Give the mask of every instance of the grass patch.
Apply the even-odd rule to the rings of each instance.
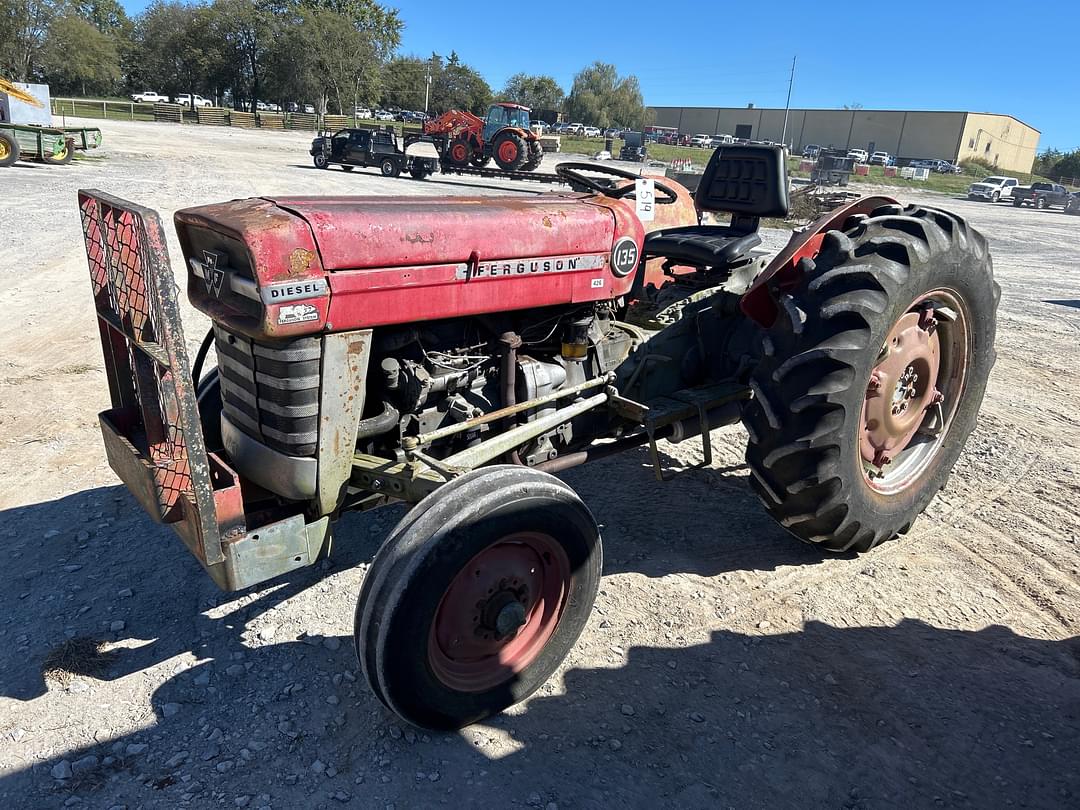
[[[105,674],[116,660],[117,654],[107,649],[109,643],[84,636],[80,636],[68,640],[50,650],[42,665],[42,674],[46,680],[65,687],[77,676],[86,676],[99,678]]]

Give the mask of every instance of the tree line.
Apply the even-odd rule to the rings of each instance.
[[[371,0],[156,0],[137,16],[129,17],[118,0],[0,0],[0,75],[15,81],[48,83],[54,95],[115,96],[149,90],[165,94],[198,93],[224,106],[254,110],[257,101],[310,103],[321,112],[350,113],[356,105],[400,107],[435,112],[462,108],[482,115],[493,100],[513,101],[538,110],[564,111],[566,119],[597,126],[643,126],[646,113],[637,77],[619,75],[615,66],[597,62],[578,73],[568,94],[551,76],[516,73],[497,94],[480,74],[454,53],[424,57],[397,55],[404,23],[396,9]]]
[[[1055,149],[1049,148],[1038,155],[1032,170],[1034,174],[1054,178],[1068,177],[1073,178],[1080,178],[1080,148],[1067,152]]]

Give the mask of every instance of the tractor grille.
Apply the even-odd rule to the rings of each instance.
[[[313,456],[316,452],[318,433],[321,351],[321,339],[316,337],[302,338],[279,344],[265,344],[227,331],[215,324],[215,341],[219,365],[224,413],[237,428],[271,448],[290,456]]]

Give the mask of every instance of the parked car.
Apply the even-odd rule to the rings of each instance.
[[[816,144],[809,144],[803,149],[802,156],[805,158],[812,159],[816,159],[819,155],[823,147]]]
[[[174,101],[182,106],[195,107],[208,107],[212,106],[212,102],[197,94],[194,95],[194,104],[191,94],[184,93],[177,96]]]
[[[867,163],[869,155],[866,150],[858,149],[849,149],[846,156],[852,159],[857,163],[862,164]]]
[[[565,132],[569,135],[581,135],[586,127],[583,123],[570,123],[567,127]]]
[[[868,163],[871,165],[876,165],[885,166],[889,165],[892,159],[888,152],[882,151],[875,151],[869,156]]]
[[[303,112],[307,114],[314,114],[315,110],[314,106],[310,104],[304,104],[303,107]]]
[[[728,134],[716,134],[712,136],[712,146],[715,147],[719,145],[734,143],[734,137]]]
[[[168,103],[170,98],[166,95],[162,95],[152,91],[142,91],[144,92],[132,94],[130,97],[132,101],[142,103]]]
[[[564,134],[568,133],[569,124],[565,122],[559,122],[554,125],[553,130],[556,134]]]
[[[1012,199],[1013,190],[1020,184],[1017,178],[1001,176],[991,176],[969,186],[968,193],[968,198],[972,200],[981,199],[996,202],[1002,199]]]
[[[618,128],[612,127],[608,127],[603,133],[604,137],[608,137],[615,138],[622,137],[622,131]]]
[[[394,121],[394,114],[388,111],[379,109],[375,111],[374,118],[380,121]]]
[[[1024,205],[1030,205],[1038,209],[1045,209],[1057,206],[1065,207],[1072,195],[1065,187],[1059,184],[1044,182],[1036,182],[1028,186],[1016,186],[1012,191],[1012,200],[1014,207],[1020,207]]]
[[[595,137],[597,138],[602,136],[602,132],[599,128],[592,126],[587,126],[583,128],[582,134],[586,137]]]
[[[711,148],[712,144],[712,137],[704,134],[696,134],[691,138],[690,145],[695,147],[704,148]]]

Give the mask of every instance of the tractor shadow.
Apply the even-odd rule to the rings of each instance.
[[[44,503],[0,511],[0,532],[9,562],[0,581],[0,612],[9,618],[8,655],[0,658],[0,696],[27,702],[48,691],[42,672],[59,655],[69,676],[116,680],[185,654],[221,662],[244,647],[246,622],[269,612],[330,577],[368,562],[406,509],[403,504],[344,517],[336,524],[333,554],[315,565],[237,593],[221,593],[168,527],[154,524],[121,485],[89,490]],[[763,570],[821,562],[822,553],[793,539],[768,517],[747,485],[743,467],[682,470],[680,461],[666,454],[661,444],[661,462],[670,481],[657,483],[647,450],[633,450],[561,475],[582,496],[601,525],[605,553],[604,573],[636,572],[652,577],[686,573],[711,576],[737,570]]]
[[[1043,303],[1073,308],[1080,308],[1080,299],[1074,299],[1070,300],[1044,300]]]
[[[1080,791],[1074,753],[1080,748],[1080,642],[1029,639],[997,625],[978,631],[943,630],[911,619],[892,627],[839,628],[816,622],[763,635],[714,630],[707,642],[677,649],[630,645],[618,666],[585,666],[574,661],[526,703],[485,723],[451,734],[410,729],[388,714],[360,682],[335,681],[330,673],[355,672],[348,638],[333,639],[340,647],[289,642],[246,652],[255,667],[236,678],[225,675],[225,661],[208,662],[167,680],[150,698],[157,716],[148,728],[63,752],[0,778],[0,798],[14,810],[60,805],[72,794],[95,805],[218,807],[222,796],[269,794],[275,807],[431,807],[450,801],[469,807],[665,808],[816,808],[1073,806]],[[96,756],[96,764],[72,778],[55,779],[53,767]],[[304,692],[285,695],[298,681],[307,684]],[[204,674],[214,689],[191,685]],[[171,718],[161,712],[168,704],[179,708]],[[150,753],[126,753],[147,743]]]

